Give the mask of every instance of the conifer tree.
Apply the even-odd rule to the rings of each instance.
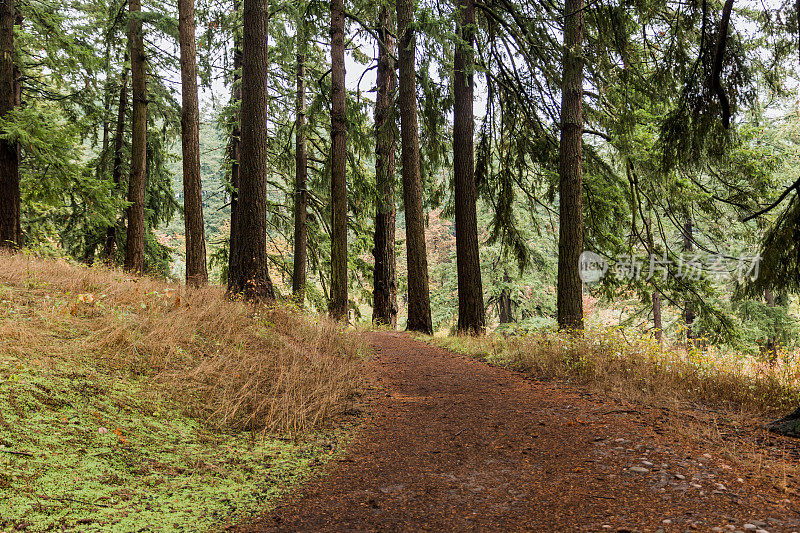
[[[21,243],[20,206],[19,150],[18,143],[0,139],[0,248],[12,249],[18,247]],[[14,58],[14,24],[16,17],[14,0],[0,0],[0,118],[7,118],[17,105],[17,94]]]
[[[416,44],[415,31],[412,25],[414,16],[414,0],[396,0],[398,35],[398,58],[399,108],[401,124],[402,179],[405,210],[408,282],[408,313],[407,330],[432,334],[432,324],[429,289],[427,250],[425,235],[420,161],[415,70]]]
[[[241,135],[240,174],[238,188],[238,212],[237,235],[231,239],[230,266],[228,277],[228,294],[240,294],[248,300],[260,301],[274,299],[274,288],[268,271],[267,242],[267,78],[268,0],[244,0],[243,8]]]
[[[347,146],[345,68],[344,56],[345,52],[345,14],[343,0],[330,0],[331,24],[331,200],[331,290],[329,308],[331,316],[337,320],[348,321],[347,227],[347,183],[346,170]]]
[[[394,42],[391,11],[386,5],[382,5],[379,10],[377,32],[379,43],[377,82],[377,95],[375,105],[376,164],[375,174],[378,198],[376,210],[373,253],[375,260],[373,284],[373,315],[372,319],[374,323],[396,327],[398,307],[397,300],[396,259],[395,246],[396,203],[395,196],[395,155],[396,149],[394,108],[396,84],[395,66],[393,58],[394,50]]]
[[[184,207],[186,254],[186,284],[200,287],[208,282],[202,191],[200,168],[199,114],[197,79],[197,64],[195,40],[194,0],[178,0],[179,18],[179,35],[181,62],[182,117],[181,122],[182,134]]]
[[[131,160],[128,193],[129,206],[126,213],[127,231],[125,254],[125,269],[130,272],[139,273],[144,272],[145,246],[145,223],[144,216],[147,181],[147,112],[148,100],[146,82],[146,58],[142,31],[141,0],[129,0],[128,12],[129,20],[129,33],[133,106]]]

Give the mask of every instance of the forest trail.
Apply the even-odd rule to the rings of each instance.
[[[245,531],[652,531],[800,531],[796,499],[755,481],[725,463],[711,442],[706,450],[683,448],[660,430],[658,416],[641,416],[616,401],[555,382],[539,381],[416,341],[405,333],[372,333],[367,336],[377,353],[367,364],[374,389],[367,395],[363,427],[345,456],[312,481],[286,496],[275,510],[255,523],[236,528]]]

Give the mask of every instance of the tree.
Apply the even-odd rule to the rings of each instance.
[[[131,71],[133,104],[131,162],[128,191],[128,200],[130,204],[127,210],[127,233],[125,257],[125,270],[141,274],[144,270],[145,232],[144,210],[147,175],[147,116],[146,59],[142,31],[141,0],[129,0],[129,37],[131,60]]]
[[[583,91],[583,0],[566,0],[564,7],[564,40],[560,146],[559,151],[559,256],[557,282],[557,317],[559,328],[564,329],[578,330],[583,328],[583,313],[582,282],[579,275],[579,260],[583,247],[583,209],[582,205],[583,123],[582,103]]]
[[[126,112],[127,107],[128,71],[127,67],[123,67],[120,85],[120,92],[117,121],[114,142],[114,155],[112,173],[112,177],[115,193],[119,186],[122,175],[122,154],[124,139]],[[103,255],[104,259],[108,262],[113,254],[116,243],[116,225],[112,224],[107,227]]]
[[[346,136],[347,132],[346,123],[345,63],[344,59],[345,47],[344,37],[345,15],[343,0],[331,0],[330,6],[331,12],[331,197],[331,299],[328,308],[333,319],[346,321],[348,317],[347,231],[347,186],[346,169],[347,155]]]
[[[194,0],[178,0],[179,20],[179,34],[181,71],[182,115],[181,121],[183,165],[184,209],[186,252],[186,285],[198,286],[205,285],[208,279],[201,179],[200,168],[199,137],[199,116],[195,35]]]
[[[20,206],[19,149],[17,141],[0,140],[0,248],[12,249],[18,247],[21,243]],[[14,0],[0,0],[0,119],[7,119],[17,106],[17,84],[14,60],[14,23],[16,18]]]
[[[296,38],[296,97],[295,110],[296,114],[295,135],[295,175],[294,198],[294,251],[292,285],[293,298],[301,307],[304,303],[307,278],[307,187],[307,155],[305,121],[305,98],[306,84],[305,57],[306,39],[304,13],[298,15],[298,30]]]
[[[396,214],[395,193],[395,155],[396,149],[394,105],[394,95],[396,88],[395,63],[393,59],[394,49],[394,42],[391,11],[384,4],[379,10],[377,31],[379,44],[377,80],[377,95],[375,105],[376,163],[376,183],[378,196],[376,210],[373,253],[375,261],[373,283],[373,315],[372,319],[374,323],[396,327],[398,310],[397,293],[395,238]]]
[[[407,330],[431,334],[432,330],[426,243],[425,235],[420,164],[415,67],[416,44],[415,31],[412,25],[414,10],[414,0],[396,0],[398,33],[399,93],[398,101],[401,119],[402,178],[405,211],[408,277],[408,313]]]
[[[241,31],[236,27],[233,31],[233,63],[232,90],[230,106],[233,110],[233,115],[231,119],[231,125],[230,140],[228,148],[228,156],[230,163],[230,228],[228,262],[228,272],[232,271],[234,258],[232,251],[239,248],[237,241],[241,232],[239,218],[240,157],[241,153],[241,112],[242,90],[241,80],[242,58]],[[233,12],[238,14],[241,4],[241,0],[233,0]]]
[[[475,0],[459,0],[457,31],[458,41],[456,45],[454,60],[454,114],[453,141],[456,247],[459,311],[457,328],[460,333],[481,334],[485,331],[485,313],[481,275],[477,226],[476,187],[475,183],[474,160],[473,72],[474,62],[472,48],[475,30]]]
[[[237,235],[231,239],[228,294],[242,294],[246,299],[257,301],[274,299],[274,288],[268,272],[267,241],[267,110],[267,81],[268,59],[267,52],[268,30],[268,0],[244,0],[243,7],[241,134],[241,152],[238,194],[238,219]]]

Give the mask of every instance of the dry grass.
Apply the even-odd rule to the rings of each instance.
[[[341,327],[324,319],[314,319],[286,306],[254,307],[241,302],[227,301],[220,286],[189,290],[185,286],[144,278],[134,278],[106,267],[82,267],[60,260],[42,260],[19,254],[12,256],[0,255],[0,301],[12,302],[19,311],[13,320],[0,320],[0,351],[19,357],[57,357],[80,352],[107,369],[145,375],[186,404],[195,416],[199,416],[222,428],[295,432],[312,428],[345,410],[360,385],[361,342],[356,335],[347,335]]]
[[[783,413],[795,409],[800,402],[800,366],[782,365],[772,368],[751,358],[732,352],[686,350],[682,348],[664,349],[650,336],[619,328],[588,329],[583,335],[549,332],[523,337],[503,337],[496,335],[481,337],[459,337],[434,340],[456,351],[481,357],[541,377],[563,379],[604,392],[654,405],[679,402],[690,402],[713,407],[768,414]]]

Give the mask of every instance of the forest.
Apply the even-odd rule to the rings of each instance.
[[[176,530],[327,530],[418,529],[667,531],[679,529],[789,531],[800,528],[794,509],[800,478],[800,250],[800,2],[742,0],[377,0],[177,0],[177,4],[138,0],[0,0],[0,508],[0,530],[151,530],[168,517]],[[532,488],[520,460],[582,472],[587,445],[594,463],[621,467],[613,495],[584,480],[593,504],[574,514],[581,501],[570,475],[555,476],[552,488]],[[458,497],[422,500],[435,464],[409,452],[394,461],[405,473],[380,470],[369,450],[386,450],[386,434],[408,451],[434,446]],[[518,465],[477,478],[458,473],[470,447],[495,449],[489,461]],[[80,473],[71,489],[59,481],[60,461]],[[655,501],[654,492],[681,493],[680,503]],[[300,498],[297,487],[313,487],[321,496]],[[349,488],[367,480],[366,501]]]

